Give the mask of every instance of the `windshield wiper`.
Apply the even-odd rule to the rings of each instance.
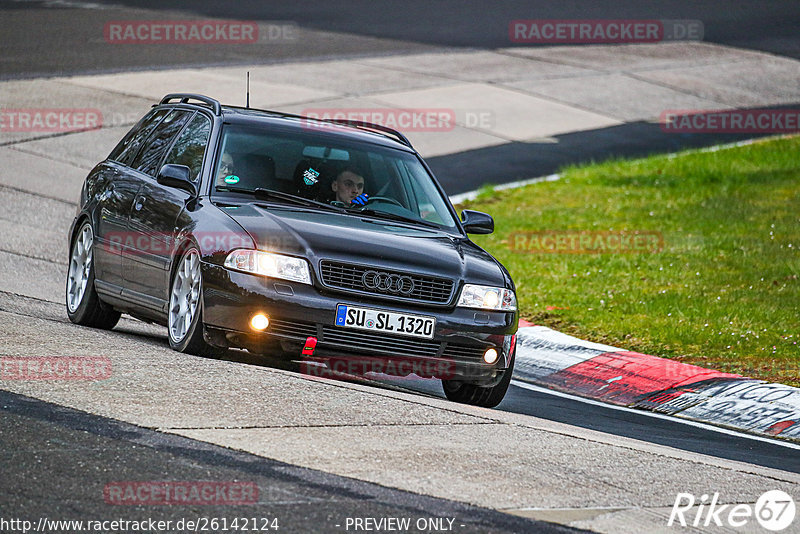
[[[237,187],[226,187],[218,187],[218,189],[230,192],[250,194],[261,200],[279,200],[300,205],[325,209],[345,214],[358,216],[365,215],[383,219],[399,221],[441,230],[441,226],[432,222],[369,208],[363,208],[355,210],[332,205],[283,192],[271,189],[263,188],[258,188],[252,189]]]
[[[260,188],[250,189],[238,187],[224,187],[225,191],[248,194],[252,195],[261,200],[279,200],[295,204],[306,206],[326,209],[339,212],[345,212],[344,208],[341,208],[313,200],[275,190],[264,188]]]
[[[416,224],[441,230],[441,226],[432,222],[383,211],[377,210],[370,208],[365,208],[348,212],[356,215],[363,214],[374,216],[377,218],[382,218]]]

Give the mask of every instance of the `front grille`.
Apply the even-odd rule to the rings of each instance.
[[[353,290],[395,299],[405,299],[425,303],[442,305],[450,302],[454,285],[453,280],[387,269],[324,260],[320,263],[322,283],[329,287],[346,290]],[[384,290],[367,287],[364,282],[364,274],[370,271],[374,271],[386,275],[392,275],[408,277],[413,281],[413,288],[407,295],[398,291]]]
[[[399,356],[436,357],[441,343],[434,341],[366,332],[326,325],[322,327],[323,333],[320,343],[360,352],[379,352]]]
[[[304,339],[317,335],[316,325],[310,323],[285,321],[283,320],[271,319],[270,322],[268,331],[270,334],[293,338]]]
[[[448,343],[443,352],[442,356],[445,358],[461,361],[468,361],[483,362],[483,357],[484,353],[488,347],[478,347]]]
[[[378,354],[399,357],[443,358],[456,361],[481,363],[486,347],[447,343],[439,355],[442,343],[437,341],[376,333],[343,328],[330,325],[322,325],[322,334],[318,341],[321,348],[327,347],[342,352],[352,351],[357,353]],[[318,337],[317,326],[312,323],[271,319],[268,331],[270,334],[304,341],[309,337]]]

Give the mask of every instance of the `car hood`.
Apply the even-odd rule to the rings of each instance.
[[[306,257],[318,273],[320,260],[332,260],[444,277],[456,280],[466,280],[470,283],[498,286],[508,285],[504,271],[493,257],[466,238],[432,228],[414,227],[400,223],[327,211],[289,207],[277,207],[255,204],[221,208],[250,234],[258,249]]]

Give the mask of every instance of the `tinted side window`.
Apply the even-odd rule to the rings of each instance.
[[[208,141],[211,129],[211,122],[206,116],[201,113],[197,113],[185,128],[172,147],[165,161],[165,164],[174,164],[185,165],[190,168],[190,175],[195,182],[198,180],[202,165],[203,158]]]
[[[116,160],[126,165],[130,165],[138,152],[144,141],[166,114],[168,110],[161,110],[153,111],[147,115],[133,128],[129,132],[122,140],[112,152],[108,159]]]
[[[143,148],[136,157],[131,166],[136,169],[147,174],[154,175],[158,164],[162,157],[174,138],[180,131],[193,112],[181,110],[173,110],[160,122],[153,132],[147,139]]]

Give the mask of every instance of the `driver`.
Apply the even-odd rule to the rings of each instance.
[[[339,173],[336,178],[331,184],[331,188],[335,195],[335,201],[343,203],[346,207],[350,207],[354,205],[365,205],[369,196],[363,193],[365,182],[363,177],[350,168],[346,168]]]
[[[233,156],[229,153],[225,152],[222,156],[218,170],[216,180],[216,187],[224,187],[228,185],[237,183],[240,179],[235,175],[236,171]]]

